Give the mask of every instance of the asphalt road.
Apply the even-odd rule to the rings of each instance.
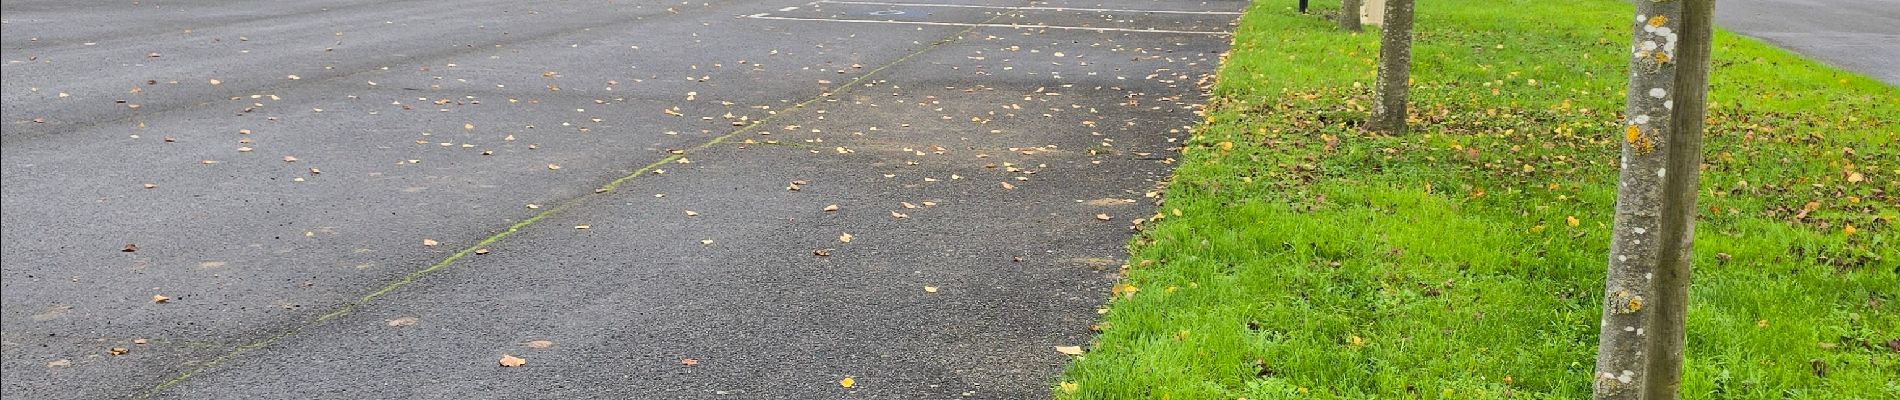
[[[0,395],[29,399],[592,398],[1032,398],[1045,396],[1067,358],[1053,348],[1085,344],[1136,220],[1156,212],[1150,194],[1167,171],[1211,73],[1242,1],[1052,1],[958,0],[959,7],[793,1],[512,1],[315,0],[292,2],[7,0],[3,12],[0,252]],[[498,366],[503,353],[526,360],[518,369]]]
[[[1858,72],[1900,87],[1900,0],[1719,0],[1716,5],[1716,24],[1733,32],[1758,38],[1778,46],[1847,70]]]

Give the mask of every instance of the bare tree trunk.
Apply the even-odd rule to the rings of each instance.
[[[1367,125],[1370,129],[1396,135],[1404,134],[1407,130],[1407,111],[1411,54],[1413,15],[1413,0],[1387,0],[1381,34],[1380,60],[1375,91],[1377,97]]]
[[[1342,0],[1342,6],[1337,21],[1342,30],[1357,32],[1362,31],[1360,16],[1360,10],[1362,6],[1362,0]]]
[[[1595,399],[1672,400],[1678,398],[1701,153],[1711,35],[1712,0],[1638,1],[1635,23],[1620,176],[1594,387]]]

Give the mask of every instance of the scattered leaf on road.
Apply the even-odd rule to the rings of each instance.
[[[545,349],[550,347],[554,344],[552,341],[544,340],[536,340],[525,343],[525,346],[530,348],[537,349]]]
[[[503,354],[499,360],[499,365],[502,367],[506,367],[510,368],[523,366],[525,363],[525,359],[524,359],[507,354]]]
[[[1074,356],[1079,356],[1084,354],[1084,350],[1079,346],[1056,346],[1055,350],[1063,354]]]
[[[848,376],[839,381],[839,384],[844,388],[853,388],[855,385],[855,381],[853,377]]]
[[[166,296],[160,295],[153,295],[151,299],[152,303],[158,303],[160,304],[170,302],[171,298]]]

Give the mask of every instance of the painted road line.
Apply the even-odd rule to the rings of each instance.
[[[1192,34],[1216,36],[1228,36],[1231,32],[1219,31],[1196,31],[1149,29],[1064,26],[1036,24],[963,23],[918,21],[874,20],[786,17],[772,16],[766,13],[741,16],[745,18],[768,20],[810,21],[913,25],[968,27],[991,28],[1079,30],[1101,32],[1158,33],[1183,34]]]

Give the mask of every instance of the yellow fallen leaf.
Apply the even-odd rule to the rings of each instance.
[[[152,303],[167,303],[171,298],[161,295],[152,295]]]
[[[1580,220],[1573,216],[1568,216],[1566,220],[1567,225],[1571,227],[1578,227],[1580,224]]]
[[[1079,356],[1084,354],[1084,350],[1079,346],[1056,346],[1055,350],[1063,354],[1074,356]]]
[[[511,368],[516,367],[520,367],[525,364],[525,359],[524,359],[507,354],[503,354],[499,361],[499,365],[503,367],[507,367]]]
[[[464,128],[466,130],[473,130],[475,126],[471,124],[473,123],[465,123]]]
[[[421,243],[425,246],[432,247],[436,246],[440,243],[432,239],[424,239]]]
[[[550,170],[558,170],[562,168],[560,165],[552,163],[548,163],[546,167]]]
[[[1059,382],[1059,387],[1062,392],[1071,394],[1079,392],[1079,384],[1072,382]]]
[[[1842,231],[1845,236],[1850,236],[1856,233],[1857,229],[1851,224],[1846,224]]]
[[[848,376],[839,381],[839,384],[844,388],[853,388],[855,385],[855,381],[853,377]]]
[[[934,286],[924,286],[924,291],[928,293],[936,293],[938,292],[938,288]]]
[[[855,237],[847,232],[848,233],[842,233],[838,238],[841,242],[846,243],[850,243]]]

